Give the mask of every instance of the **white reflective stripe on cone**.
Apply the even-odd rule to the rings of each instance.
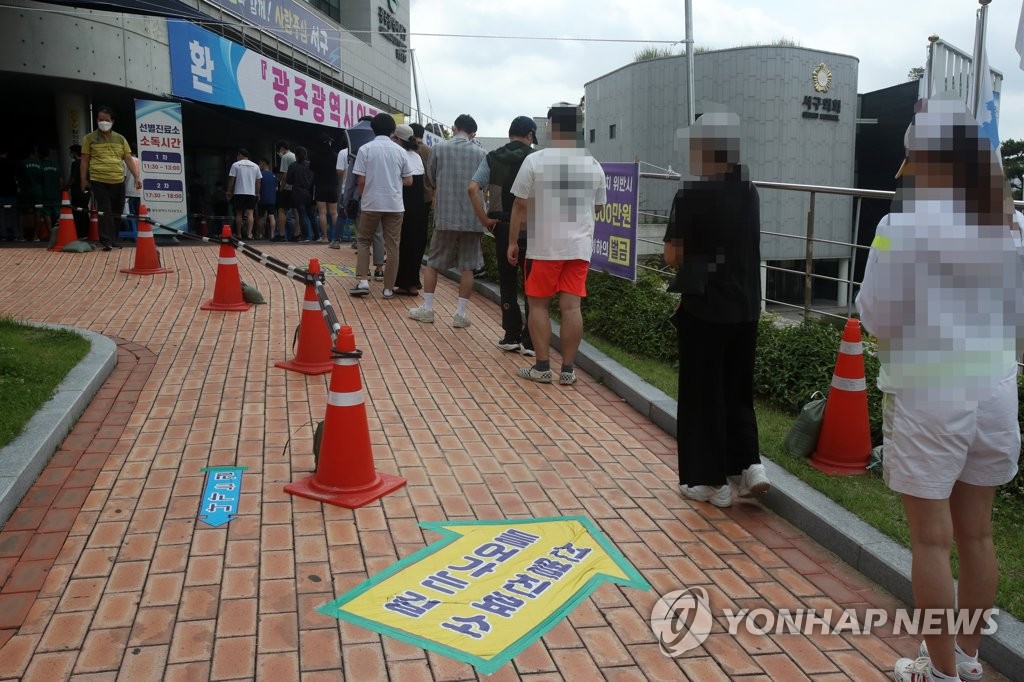
[[[350,407],[360,405],[364,403],[363,392],[364,391],[360,390],[355,392],[347,393],[329,392],[328,397],[328,404],[337,407]]]
[[[354,358],[337,358],[333,361],[335,365],[344,366],[350,366],[358,364],[358,360]]]
[[[852,379],[840,377],[834,374],[832,380],[831,386],[840,390],[849,391],[866,391],[866,379]]]
[[[318,301],[303,301],[303,307],[302,305],[303,310],[320,311],[320,306]]]
[[[152,232],[150,231],[142,231],[140,230],[137,234],[137,238],[153,238],[154,236]]]
[[[859,355],[863,354],[863,342],[850,342],[842,341],[840,347],[839,352],[844,354],[853,355]]]
[[[226,258],[220,256],[218,260],[220,265],[237,265],[238,261],[237,257],[230,257]]]

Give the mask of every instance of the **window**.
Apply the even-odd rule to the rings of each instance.
[[[590,143],[594,143],[596,139],[596,130],[594,129],[590,129],[589,134],[589,141]]]
[[[308,4],[312,5],[315,8],[336,21],[340,21],[340,0],[306,0]]]
[[[616,125],[612,123],[609,127],[609,138],[611,139],[615,139],[616,137]]]

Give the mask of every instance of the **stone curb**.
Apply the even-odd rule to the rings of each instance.
[[[910,550],[889,538],[856,516],[772,462],[766,459],[765,464],[772,482],[772,491],[762,499],[763,504],[864,575],[907,604],[913,604]],[[637,375],[586,342],[582,340],[575,364],[622,398],[632,407],[649,418],[667,433],[676,437],[677,402],[644,381]],[[1009,614],[1001,613],[995,618],[999,628],[994,634],[983,638],[980,651],[981,657],[988,665],[1011,679],[1024,679],[1024,624]],[[489,282],[474,281],[474,291],[500,305],[500,292],[496,285]],[[552,345],[560,349],[559,325],[552,320]],[[458,280],[459,272],[451,270],[443,273],[450,279]]]
[[[30,323],[36,326],[70,330],[88,339],[92,349],[66,376],[51,399],[36,413],[16,439],[0,450],[0,528],[4,525],[58,448],[116,365],[117,346],[109,338],[87,330],[61,325]]]

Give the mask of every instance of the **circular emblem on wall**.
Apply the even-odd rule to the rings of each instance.
[[[389,10],[393,13],[397,13],[400,5],[400,0],[388,0],[388,6]]]
[[[812,70],[812,80],[814,88],[817,92],[824,93],[828,92],[832,81],[832,72],[823,62]]]

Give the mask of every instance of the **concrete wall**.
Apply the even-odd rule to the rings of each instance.
[[[851,187],[854,179],[854,148],[858,59],[850,56],[802,48],[782,47],[747,47],[701,53],[694,56],[696,111],[702,113],[704,102],[714,102],[739,115],[743,126],[740,160],[749,167],[752,179],[794,183]],[[677,56],[630,64],[586,84],[585,143],[600,161],[629,161],[636,157],[655,166],[688,173],[687,150],[676,150],[674,141],[677,128],[684,126],[687,118],[685,80],[686,56]],[[763,230],[805,235],[808,200],[806,194],[761,189]],[[853,233],[850,199],[820,195],[816,198],[816,237],[848,242]],[[667,211],[676,188],[675,183],[643,179],[640,188],[641,210]],[[803,259],[805,246],[801,240],[767,236],[761,240],[764,259]],[[805,96],[838,99],[842,103],[838,121],[803,119]],[[828,93],[815,92],[811,72],[820,63],[826,64],[834,74]],[[820,244],[815,246],[815,257],[843,257],[849,250]]]

